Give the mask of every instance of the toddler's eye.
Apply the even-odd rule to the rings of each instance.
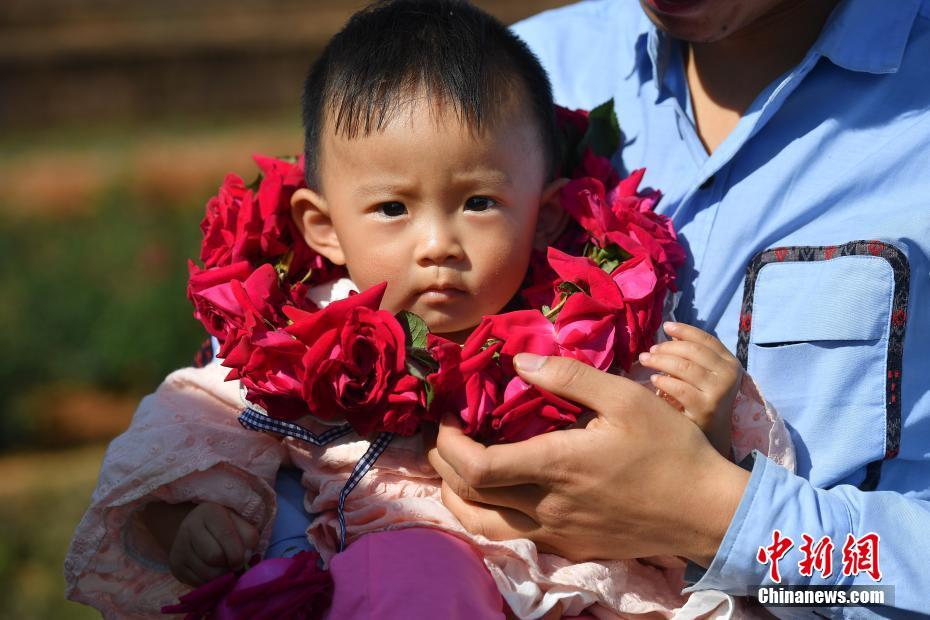
[[[485,211],[490,208],[494,207],[497,203],[491,198],[484,196],[474,196],[467,199],[465,206],[466,210],[475,211]]]
[[[378,205],[377,209],[378,213],[390,218],[400,217],[408,212],[404,204],[397,202],[387,202]]]

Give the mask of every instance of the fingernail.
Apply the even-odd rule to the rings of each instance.
[[[642,352],[639,357],[640,361],[644,362],[648,361],[651,357],[649,353],[646,352]]]
[[[651,353],[655,353],[657,351],[658,347],[658,345],[654,345],[650,347],[650,351]]]
[[[546,357],[530,353],[520,353],[514,357],[514,364],[519,371],[528,372],[536,372],[541,368],[545,361]]]
[[[666,332],[673,331],[677,328],[677,324],[674,322],[669,321],[664,323],[663,327]]]

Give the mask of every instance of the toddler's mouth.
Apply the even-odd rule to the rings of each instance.
[[[467,295],[466,291],[454,285],[448,284],[435,284],[421,290],[419,294],[420,300],[426,303],[440,304],[453,301]]]

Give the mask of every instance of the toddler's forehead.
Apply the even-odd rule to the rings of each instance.
[[[455,168],[500,167],[503,151],[510,151],[513,160],[515,135],[519,135],[526,151],[542,151],[543,139],[542,132],[531,111],[521,108],[522,98],[511,93],[506,100],[488,103],[489,111],[479,120],[464,114],[454,103],[421,90],[416,93],[399,97],[376,122],[352,132],[344,121],[340,127],[338,105],[327,117],[324,134],[318,153],[318,167],[326,169],[325,161],[338,153],[341,172],[360,172],[377,162],[390,164],[384,169],[396,167],[399,171],[397,176],[403,176],[412,171],[402,165],[405,160],[441,158],[444,165]],[[450,143],[465,145],[461,148],[451,148]],[[520,151],[521,159],[530,154]],[[545,163],[541,158],[540,165],[545,169]]]

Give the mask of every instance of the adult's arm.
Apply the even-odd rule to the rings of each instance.
[[[883,585],[896,586],[894,604],[899,611],[930,612],[930,574],[925,570],[930,546],[930,512],[927,502],[891,492],[864,492],[843,485],[824,491],[758,455],[751,474],[718,456],[697,428],[646,389],[626,379],[609,375],[568,359],[519,356],[517,362],[524,380],[591,408],[597,415],[586,428],[548,434],[515,444],[485,447],[467,438],[451,421],[442,425],[430,460],[444,478],[443,500],[468,528],[492,538],[529,537],[543,549],[574,559],[622,559],[661,554],[681,555],[709,569],[694,589],[716,588],[734,594],[746,594],[748,587],[772,583],[766,566],[755,560],[759,547],[770,544],[775,528],[795,539],[795,553],[805,532],[816,540],[829,535],[836,546],[833,573],[829,576],[801,576],[797,555],[788,555],[779,564],[782,583],[820,585],[875,585],[870,574],[844,575],[841,567],[842,548],[848,534],[858,538],[872,531],[880,535],[879,560]]]

